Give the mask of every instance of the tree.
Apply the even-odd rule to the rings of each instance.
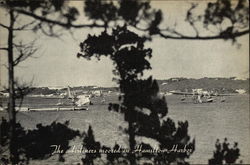
[[[50,125],[44,126],[41,124],[37,124],[35,129],[31,130],[26,130],[22,127],[20,123],[16,123],[15,128],[17,138],[16,139],[17,156],[15,161],[19,164],[29,164],[30,159],[36,159],[40,160],[48,158],[54,154],[50,153],[61,151],[59,153],[59,161],[64,161],[64,157],[63,157],[66,152],[70,147],[69,145],[69,141],[80,135],[79,131],[72,130],[68,126],[70,121],[65,121],[67,122],[61,123],[54,122]],[[1,163],[7,164],[14,163],[7,156],[6,158],[4,153],[10,141],[9,132],[10,126],[11,128],[10,122],[2,118],[0,130],[1,132],[1,144],[0,142],[1,148],[0,152],[1,154]],[[36,151],[39,150],[39,152]]]
[[[126,22],[127,25],[139,31],[143,31],[146,36],[150,38],[155,35],[159,36],[166,39],[191,40],[211,40],[222,39],[226,40],[230,39],[234,41],[239,37],[245,35],[249,33],[249,5],[248,1],[244,0],[240,0],[236,2],[228,0],[218,0],[215,2],[208,2],[204,12],[205,13],[195,14],[195,9],[199,7],[198,4],[192,4],[186,15],[186,20],[193,29],[195,33],[193,34],[187,34],[177,31],[177,26],[171,27],[167,24],[163,24],[163,15],[161,10],[152,9],[149,1],[138,1],[132,0],[118,1],[118,6],[112,2],[106,2],[95,0],[86,0],[85,3],[85,12],[90,19],[98,21],[102,21],[106,26],[110,23],[122,20]],[[203,34],[203,30],[207,31],[212,29],[216,29],[213,34]],[[228,24],[225,24],[225,20],[229,22]],[[129,13],[126,11],[130,11]]]
[[[161,10],[153,9],[149,1],[143,1],[129,0],[113,2],[111,1],[89,0],[84,1],[84,14],[92,21],[88,24],[75,23],[80,13],[77,8],[67,6],[69,5],[62,0],[52,0],[45,3],[45,1],[19,0],[4,0],[2,3],[5,8],[11,8],[16,12],[34,19],[41,22],[36,26],[36,30],[41,30],[43,31],[47,29],[46,33],[52,35],[56,26],[67,28],[68,30],[72,28],[107,28],[116,25],[121,21],[126,22],[127,26],[131,27],[142,32],[149,37],[153,35],[157,35],[166,39],[181,39],[200,40],[235,39],[249,33],[249,4],[247,0],[229,1],[231,0],[218,0],[215,2],[208,2],[204,12],[205,13],[195,14],[194,10],[200,6],[198,4],[192,4],[186,15],[186,20],[194,30],[194,35],[184,34],[176,30],[176,26],[172,27],[166,24],[163,24],[163,18]],[[201,33],[205,30],[210,30],[210,28],[215,28],[214,34],[209,35]],[[49,15],[55,12],[59,13],[59,19],[52,19]],[[224,21],[229,21],[229,24],[224,25]],[[199,24],[204,25],[204,30],[199,25]]]
[[[114,78],[119,85],[122,94],[119,98],[123,102],[118,106],[109,107],[111,111],[114,107],[118,107],[118,109],[114,109],[124,114],[124,120],[128,122],[128,128],[130,151],[129,157],[130,164],[136,164],[136,152],[135,154],[136,143],[135,136],[143,136],[155,139],[160,143],[162,149],[170,149],[173,144],[179,144],[180,146],[189,145],[190,148],[194,149],[194,143],[189,143],[190,138],[187,134],[187,122],[183,123],[179,123],[179,128],[176,129],[171,119],[165,121],[164,118],[168,111],[168,109],[165,97],[158,96],[159,92],[159,88],[156,81],[150,77],[147,79],[142,79],[143,71],[151,68],[150,64],[147,58],[151,58],[152,54],[152,50],[144,47],[145,38],[140,37],[135,33],[128,30],[126,26],[118,26],[112,30],[110,35],[106,30],[98,36],[93,36],[89,35],[87,39],[80,44],[81,52],[76,56],[88,59],[95,56],[98,60],[102,56],[107,56],[113,61],[115,68],[113,72],[116,77]],[[164,163],[169,164],[176,161],[179,156],[183,162],[188,155],[179,155],[175,156],[172,153],[171,159],[165,159]],[[160,123],[162,119],[164,123]]]
[[[94,159],[99,158],[97,157],[101,157],[100,153],[99,152],[100,148],[101,150],[101,146],[100,142],[96,142],[95,139],[92,128],[93,127],[89,126],[87,133],[84,138],[83,141],[83,146],[88,150],[86,151],[90,151],[90,153],[86,153],[85,156],[86,157],[82,159],[83,164],[90,165],[94,165]],[[91,152],[92,150],[93,152],[93,153]]]
[[[220,165],[225,164],[222,162],[225,162],[227,164],[235,164],[237,159],[239,158],[240,154],[240,149],[238,147],[238,143],[236,142],[234,142],[234,146],[233,147],[229,147],[229,143],[227,142],[227,138],[225,138],[223,143],[220,143],[219,139],[218,138],[215,144],[216,150],[215,152],[214,150],[213,158],[208,161],[209,165],[217,164]]]
[[[149,69],[151,64],[144,58],[151,57],[151,49],[144,49],[144,42],[139,36],[132,32],[128,31],[126,27],[117,27],[117,29],[113,29],[111,36],[105,31],[99,36],[89,36],[88,39],[80,44],[82,54],[78,54],[78,57],[84,57],[88,59],[95,55],[99,60],[102,55],[106,56],[110,56],[111,60],[113,60],[115,67],[113,73],[118,76],[117,81],[120,87],[121,92],[124,94],[123,99],[123,108],[125,119],[128,123],[129,140],[130,148],[130,163],[135,165],[135,155],[132,153],[134,149],[136,144],[135,139],[135,127],[134,125],[136,121],[134,118],[135,112],[136,101],[133,101],[135,93],[133,91],[139,88],[138,81],[139,75],[142,75],[144,69]],[[134,44],[137,46],[126,46]]]
[[[70,22],[75,19],[76,13],[72,7],[66,12],[62,13],[62,8],[65,1],[48,1],[50,2],[42,1],[27,1],[23,0],[21,1],[11,0],[3,1],[3,5],[2,7],[6,10],[9,15],[9,25],[6,25],[0,22],[0,27],[7,30],[8,36],[8,46],[0,49],[7,51],[8,55],[8,76],[9,80],[8,84],[9,96],[8,113],[10,125],[9,134],[10,132],[10,154],[11,162],[14,164],[18,163],[17,143],[16,134],[16,118],[15,103],[16,95],[14,85],[15,80],[14,79],[14,66],[15,66],[29,57],[33,55],[37,51],[34,47],[34,41],[29,44],[24,44],[21,42],[18,44],[14,42],[14,32],[17,31],[27,30],[29,27],[35,31],[39,28],[45,34],[51,36],[55,36],[52,25],[47,22],[45,23],[41,20],[38,22],[36,22],[36,19],[30,22],[20,26],[16,27],[17,20],[20,15],[16,10],[22,9],[31,13],[41,9],[43,16],[47,16],[53,13],[61,13],[62,17],[66,18],[68,22]],[[44,26],[41,24],[45,24],[50,28],[47,30],[43,29]],[[13,52],[16,47],[17,53]]]

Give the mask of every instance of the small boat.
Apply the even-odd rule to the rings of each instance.
[[[87,111],[89,110],[87,106],[84,106],[80,107],[49,107],[35,108],[23,107],[19,109],[16,110],[18,111],[24,112],[39,111]]]
[[[181,101],[183,101],[187,98],[183,97],[182,96]]]
[[[221,100],[221,102],[225,102],[227,100],[223,97]]]
[[[207,101],[205,102],[210,103],[214,101],[214,99],[213,98],[209,98],[205,100]]]

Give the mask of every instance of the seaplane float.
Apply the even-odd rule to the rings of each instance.
[[[225,96],[234,96],[231,94],[222,94],[214,93],[206,91],[198,90],[194,90],[191,92],[186,92],[172,91],[168,92],[175,95],[182,95],[181,99],[179,100],[184,101],[189,97],[187,96],[191,96],[193,101],[193,103],[212,103],[216,101],[220,100],[220,102],[224,102],[226,101]],[[215,97],[220,97],[220,99],[215,99]]]
[[[68,85],[67,94],[65,97],[66,98],[59,98],[59,102],[54,105],[44,105],[44,107],[35,108],[31,106],[29,107],[16,107],[16,111],[28,112],[33,111],[74,111],[89,110],[89,105],[91,105],[90,97],[89,95],[77,94],[73,91],[72,92],[70,88]],[[0,107],[0,110],[8,109],[7,108]]]

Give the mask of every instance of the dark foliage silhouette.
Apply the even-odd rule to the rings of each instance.
[[[96,142],[95,139],[92,128],[93,127],[89,126],[88,130],[83,140],[83,145],[86,149],[86,150],[90,151],[85,154],[85,158],[82,158],[82,160],[83,164],[90,165],[94,165],[94,159],[101,157],[101,153],[100,155],[99,151],[101,149],[101,145],[100,142]]]
[[[198,5],[193,5],[187,13],[187,20],[190,24],[196,31],[197,35],[199,35],[198,29],[194,26],[198,22],[203,22],[203,26],[208,30],[212,27],[219,27],[217,32],[220,37],[226,40],[230,39],[234,41],[236,41],[236,36],[233,34],[239,33],[245,31],[245,30],[249,32],[249,3],[245,0],[240,0],[237,2],[230,1],[226,0],[218,0],[215,2],[210,2],[207,4],[207,8],[205,10],[204,14],[200,15],[193,15],[192,12],[196,7]],[[229,23],[226,27],[224,21],[229,21]]]
[[[104,145],[101,145],[101,143],[95,140],[94,134],[91,126],[89,126],[88,131],[83,133],[83,150],[81,151],[87,151],[85,152],[84,152],[84,156],[82,159],[82,163],[85,165],[92,165],[96,164],[96,161],[95,160],[99,158],[103,159],[102,162],[106,162],[103,164],[121,164],[123,163],[128,164],[127,155],[126,157],[127,153],[117,144],[115,144],[113,148],[108,147]],[[105,160],[104,156],[105,154],[106,158]]]
[[[235,141],[233,147],[229,147],[230,144],[228,143],[227,138],[225,138],[223,143],[220,143],[219,139],[218,138],[215,144],[215,146],[216,150],[214,151],[213,158],[212,158],[208,161],[209,165],[216,165],[231,164],[235,164],[240,155],[240,149],[238,147],[238,143],[236,142]]]
[[[236,5],[233,4],[233,2],[225,0],[217,0],[219,1],[213,3],[209,2],[205,11],[204,18],[204,24],[207,28],[211,23],[213,25],[222,24],[222,23],[225,19],[229,19],[229,20],[231,23],[231,27],[227,27],[227,29],[223,32],[232,32],[228,34],[230,35],[235,31],[228,31],[229,29],[233,30],[237,30],[233,28],[238,28],[243,29],[248,27],[249,21],[249,7],[247,3],[249,3],[247,1],[243,0],[238,1]],[[240,27],[237,27],[237,25],[240,25]],[[228,36],[229,39],[231,37],[229,36]]]
[[[55,33],[54,27],[57,26],[69,29],[72,28],[103,28],[114,27],[114,25],[121,25],[122,22],[135,29],[144,32],[144,35],[151,39],[154,34],[166,39],[181,39],[200,40],[223,39],[230,39],[235,41],[236,38],[249,33],[249,4],[247,0],[229,1],[231,0],[218,0],[214,2],[208,2],[206,8],[203,12],[199,12],[199,14],[195,14],[194,10],[200,6],[198,4],[192,4],[186,15],[186,20],[194,31],[194,34],[186,34],[177,30],[175,26],[170,26],[166,23],[163,23],[163,15],[161,10],[155,9],[150,5],[150,1],[125,0],[119,1],[84,0],[84,14],[89,18],[90,22],[89,24],[80,23],[76,23],[80,14],[77,8],[69,6],[67,1],[61,0],[42,1],[24,0],[3,0],[2,3],[4,7],[11,8],[16,12],[39,21],[39,23],[33,26],[35,31],[40,30],[44,32],[44,34],[50,35],[54,35]],[[211,27],[217,27],[215,33],[208,35],[203,33],[204,30],[198,24],[202,24],[207,31]],[[58,19],[53,19],[49,16],[55,13],[59,15]],[[222,24],[229,19],[230,24]]]
[[[113,29],[110,35],[106,30],[98,36],[92,35],[94,36],[89,35],[87,39],[80,44],[81,51],[76,55],[79,57],[83,57],[90,60],[92,56],[98,59],[102,56],[108,57],[113,61],[115,68],[113,72],[115,76],[114,80],[119,84],[122,95],[118,97],[122,102],[120,105],[116,104],[110,104],[109,110],[113,110],[118,111],[124,114],[124,120],[128,122],[128,129],[124,129],[129,135],[130,154],[127,156],[130,161],[130,164],[136,164],[136,154],[133,152],[137,144],[135,140],[135,136],[142,136],[152,138],[159,142],[161,149],[167,148],[170,149],[175,144],[181,147],[187,146],[194,150],[194,143],[190,143],[190,138],[187,133],[188,133],[187,129],[188,125],[187,122],[179,122],[177,129],[174,123],[169,117],[165,122],[164,118],[167,114],[168,110],[165,98],[159,95],[159,88],[157,82],[150,77],[147,79],[142,79],[143,71],[151,68],[150,64],[147,58],[151,58],[152,54],[152,50],[148,48],[144,48],[145,39],[139,36],[135,33],[128,30],[126,26],[119,27]],[[158,155],[158,158],[163,156],[168,158],[162,159],[157,159],[162,161],[166,164],[177,161],[184,162],[184,158],[190,157],[189,154],[173,154],[176,156],[166,154]]]
[[[17,143],[18,141],[16,131],[16,110],[15,99],[19,96],[22,100],[23,94],[23,90],[18,89],[18,92],[15,91],[14,68],[18,64],[34,54],[37,50],[34,46],[34,42],[28,43],[23,43],[23,41],[17,42],[15,36],[17,31],[32,30],[35,32],[40,31],[44,34],[48,36],[58,37],[54,30],[54,22],[46,18],[56,13],[58,16],[58,22],[63,21],[64,23],[59,23],[61,27],[68,29],[73,21],[77,19],[78,11],[73,7],[65,6],[64,0],[55,0],[47,1],[43,0],[39,1],[27,0],[2,0],[0,6],[8,15],[6,18],[7,21],[1,21],[0,26],[6,32],[7,36],[6,40],[7,46],[1,47],[0,50],[7,51],[8,55],[8,89],[9,93],[8,114],[10,124],[9,133],[10,143],[9,141],[10,159],[12,164],[17,164],[19,158],[18,151],[18,147]],[[27,20],[31,22],[24,21],[21,19],[20,21],[20,15],[30,16],[34,16],[32,20]],[[40,17],[34,14],[40,13]]]
[[[90,20],[94,20],[94,22],[101,21],[106,29],[111,22],[117,24],[121,21],[137,30],[142,31],[147,38],[151,38],[153,35],[157,35],[163,38],[168,39],[181,39],[200,40],[223,39],[227,40],[230,39],[236,42],[236,38],[249,33],[249,4],[247,0],[232,1],[228,0],[218,0],[214,2],[208,2],[205,11],[198,14],[194,14],[194,10],[199,7],[198,3],[196,4],[192,4],[186,15],[186,20],[194,31],[194,34],[186,34],[182,32],[178,31],[176,27],[172,27],[163,22],[163,15],[161,10],[153,9],[150,4],[150,1],[145,1],[129,0],[119,1],[115,4],[111,1],[90,0],[86,0],[84,10],[86,14]],[[215,27],[216,31],[212,34],[203,34],[203,31],[211,29]],[[224,24],[224,22],[229,20],[231,22],[228,24]],[[204,29],[202,29],[199,25],[203,25]]]
[[[64,161],[63,155],[64,155],[66,151],[70,148],[69,145],[69,141],[80,135],[79,131],[72,130],[68,127],[69,123],[67,120],[64,124],[54,122],[50,125],[46,126],[40,125],[42,124],[37,124],[36,129],[32,130],[25,130],[18,122],[16,125],[16,132],[17,140],[15,143],[17,148],[18,156],[18,162],[22,162],[28,164],[31,159],[36,159],[40,160],[45,159],[51,156],[53,152],[54,148],[52,145],[60,145],[60,148],[65,152],[59,153],[59,161]],[[4,148],[1,151],[1,161],[3,162],[10,163],[7,156],[4,157],[6,151],[4,149],[8,148],[9,142],[9,133],[10,123],[2,117],[1,126],[1,148]]]
[[[116,143],[112,149],[117,151],[119,152],[113,153],[109,153],[105,154],[107,155],[106,157],[108,162],[106,163],[114,165],[115,164],[128,164],[127,153],[123,151],[123,149],[120,145]],[[101,148],[104,150],[111,150],[111,148],[104,146]]]

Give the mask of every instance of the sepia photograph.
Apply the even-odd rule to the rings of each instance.
[[[243,0],[0,0],[0,165],[195,165],[250,165],[250,113],[249,84],[249,0]]]

